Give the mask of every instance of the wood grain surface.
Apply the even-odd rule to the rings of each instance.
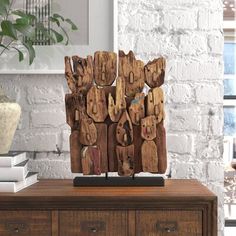
[[[111,85],[114,81],[116,77],[117,73],[117,57],[116,53],[112,52],[99,51],[94,53],[94,70],[95,80],[96,84],[102,86],[106,86]]]
[[[148,62],[145,66],[144,73],[145,71],[145,81],[149,87],[153,88],[158,87],[160,87],[164,82],[165,72],[166,64],[166,60],[163,58],[153,59],[155,60]]]
[[[116,97],[115,102],[111,93],[109,93],[108,102],[108,111],[110,118],[113,122],[118,122],[123,112],[126,108],[125,91],[125,82],[124,78],[120,77],[116,80]]]
[[[126,55],[123,51],[119,51],[119,69],[118,67],[119,72],[119,76],[125,78],[125,92],[126,96],[131,97],[129,96],[134,97],[136,93],[138,93],[142,92],[145,83],[144,72],[144,63],[141,61],[136,59],[132,51],[131,51]]]
[[[137,93],[136,92],[135,97],[131,102],[130,106],[129,107],[129,113],[131,120],[134,125],[140,125],[140,123],[141,119],[145,117],[145,105],[144,107],[145,94],[143,93]]]
[[[153,140],[156,136],[156,120],[155,116],[148,116],[146,117],[141,120],[141,135],[143,139],[148,140]]]
[[[142,145],[141,151],[142,159],[142,168],[144,172],[158,173],[158,162],[157,147],[154,141],[149,141],[145,140]]]
[[[127,111],[124,111],[117,125],[116,132],[116,138],[117,142],[123,146],[127,146],[131,144],[132,144],[133,140],[133,130],[132,123],[129,116]]]
[[[91,87],[87,94],[87,114],[96,122],[104,122],[108,114],[107,105],[106,99],[105,92],[102,88],[98,88],[97,86],[92,86],[94,87]]]
[[[134,173],[134,145],[125,146],[118,146],[117,144],[116,149],[116,154],[118,162],[118,174],[121,176],[132,176]]]

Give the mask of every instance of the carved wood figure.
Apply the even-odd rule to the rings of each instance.
[[[121,146],[117,146],[116,149],[116,153],[118,161],[118,174],[121,176],[132,176],[134,173],[134,145],[130,145],[125,147]]]
[[[148,86],[152,88],[159,87],[164,83],[165,72],[166,64],[166,60],[163,58],[160,58],[156,59],[152,60],[154,61],[149,62],[146,64],[144,69],[145,75],[145,80]]]
[[[131,176],[139,172],[165,173],[167,166],[166,137],[166,132],[164,126],[165,113],[164,110],[164,97],[162,89],[160,87],[164,82],[165,71],[166,63],[164,58],[155,59],[144,66],[143,62],[135,59],[133,52],[126,54],[120,50],[117,64],[117,56],[114,52],[95,52],[94,59],[90,55],[86,58],[82,58],[78,56],[73,56],[73,67],[69,57],[65,57],[65,76],[72,94],[66,94],[65,98],[66,114],[66,120],[71,129],[70,141],[71,169],[73,173],[82,173],[85,175],[100,175],[101,173],[116,172],[121,176]],[[151,87],[146,96],[143,92],[145,82]],[[117,65],[119,77],[116,78],[117,70]],[[116,86],[111,85],[115,80]]]
[[[143,93],[138,93],[134,96],[136,97],[131,101],[131,105],[129,107],[129,113],[131,120],[134,125],[139,125],[141,120],[141,119],[145,117],[145,108],[144,104],[145,94]]]
[[[156,136],[156,120],[155,116],[147,116],[147,117],[142,119],[141,122],[141,135],[143,139],[148,140],[153,140]]]
[[[131,144],[133,141],[133,130],[132,123],[129,116],[127,111],[124,111],[117,125],[116,132],[116,136],[117,142],[123,146],[127,146]]]
[[[160,88],[157,87],[148,92],[147,99],[147,115],[155,115],[156,119],[157,119],[157,123],[159,123],[165,118],[164,107],[164,101],[163,90]]]
[[[81,144],[86,145],[93,145],[97,140],[97,130],[95,125],[92,119],[87,117],[83,117],[85,118],[82,118],[79,124],[79,140]]]
[[[90,88],[93,84],[93,60],[92,56],[87,56],[87,59],[76,56],[72,56],[74,72],[74,77],[76,80],[76,86],[77,92],[86,94],[86,93]]]
[[[108,114],[107,108],[107,104],[106,100],[105,91],[101,88],[96,87],[98,86],[94,86],[92,87],[91,87],[87,94],[87,114],[96,122],[103,122],[106,118]]]
[[[125,82],[124,78],[120,77],[116,80],[116,96],[115,103],[111,93],[109,93],[108,102],[108,111],[110,118],[113,122],[118,122],[123,112],[126,108],[125,91]]]
[[[68,57],[66,56],[64,60],[65,60],[65,75],[67,82],[68,86],[72,93],[78,92],[76,90],[76,82],[73,76],[73,73],[71,65],[71,61],[70,57]]]
[[[144,172],[158,173],[158,162],[157,147],[154,141],[149,141],[145,140],[142,145],[141,151],[142,159],[142,167]]]
[[[81,152],[82,164],[83,175],[89,175],[93,174],[96,175],[100,175],[101,173],[101,169],[100,165],[101,161],[100,152],[99,148],[94,146],[86,146],[88,147],[84,147]]]
[[[134,97],[136,93],[138,93],[142,92],[145,83],[144,72],[144,64],[141,60],[136,60],[134,55],[132,51],[131,51],[126,55],[123,51],[119,51],[119,76],[124,77],[125,79],[125,92],[126,96],[129,96]]]
[[[75,121],[77,121],[79,122],[82,118],[88,116],[86,115],[86,111],[85,96],[81,93],[76,93],[72,94],[66,94],[65,98],[66,112],[66,119],[68,124],[72,129],[76,128],[75,125]]]
[[[117,73],[117,57],[116,53],[112,52],[108,52],[100,51],[99,52],[95,52],[94,59],[94,69],[95,81],[97,85],[102,86],[107,86],[111,85],[114,81],[116,77]]]

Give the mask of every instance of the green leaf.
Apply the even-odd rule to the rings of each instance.
[[[62,35],[56,31],[52,29],[51,30],[54,34],[56,38],[57,43],[58,43],[62,42],[64,38],[63,35]]]
[[[27,24],[28,22],[29,21],[25,18],[21,18],[16,20],[16,24],[14,24],[15,29],[21,33],[24,35],[22,36],[28,36],[26,37],[34,38],[35,36],[35,28],[33,27],[29,24]]]
[[[5,16],[7,13],[7,9],[8,11],[9,5],[10,5],[9,0],[0,0],[0,14],[1,16]]]
[[[17,40],[17,33],[15,28],[11,21],[4,20],[1,22],[1,26],[3,34],[3,35],[8,36],[16,40]]]
[[[25,11],[17,10],[16,10],[11,12],[13,13],[11,14],[15,15],[20,16],[20,17],[29,19],[30,21],[35,20],[38,18],[34,15],[27,13],[23,12]]]
[[[14,47],[13,48],[18,51],[19,59],[20,63],[23,59],[24,61],[24,54],[22,53],[23,52],[18,49],[19,48]]]
[[[35,58],[35,49],[33,47],[31,42],[29,41],[25,42],[22,42],[22,43],[28,51],[29,57],[29,64],[31,65]]]
[[[64,20],[71,25],[71,29],[74,30],[78,30],[78,28],[71,20],[67,18],[67,19]]]
[[[60,22],[57,18],[50,16],[49,19],[51,22],[56,23],[59,28],[60,26]]]
[[[61,19],[63,22],[65,20],[63,16],[59,15],[58,13],[54,13],[53,16],[53,18]]]

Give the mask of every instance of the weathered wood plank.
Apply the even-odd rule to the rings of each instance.
[[[82,146],[79,141],[79,131],[77,130],[73,130],[70,136],[70,151],[71,165],[71,169],[72,173],[80,173],[82,172],[81,155]]]
[[[79,140],[81,144],[86,145],[93,145],[97,140],[97,130],[95,125],[92,119],[90,118],[85,118],[87,117],[83,118],[82,118],[79,125]]]
[[[129,107],[129,113],[131,120],[134,125],[139,125],[141,120],[141,119],[145,117],[145,105],[144,107],[145,94],[143,93],[136,93],[135,98],[131,101],[131,105]]]
[[[145,71],[145,80],[148,86],[152,88],[159,87],[164,83],[165,73],[166,64],[166,60],[163,58],[153,59],[155,60],[148,62],[145,66],[144,73]]]
[[[101,173],[101,160],[100,151],[98,147],[94,146],[85,146],[81,151],[82,169],[84,175],[92,175],[92,174],[96,175],[100,175]]]
[[[108,150],[107,141],[108,143],[107,136],[107,125],[103,123],[96,123],[95,125],[97,129],[97,138],[96,145],[99,149],[100,150],[101,162],[101,168],[100,168],[102,173],[104,173],[108,172]]]
[[[133,144],[125,147],[121,146],[117,146],[116,149],[116,153],[118,161],[118,174],[121,176],[132,176],[134,173],[134,146]]]
[[[105,92],[102,88],[98,88],[97,86],[92,86],[94,87],[91,87],[87,94],[87,114],[96,122],[103,122],[106,118],[108,114],[107,105],[106,99]]]
[[[153,140],[156,136],[156,120],[155,116],[148,116],[146,117],[141,120],[141,135],[143,139],[148,140]]]
[[[137,173],[142,172],[142,161],[141,152],[141,148],[143,141],[142,137],[141,136],[141,127],[140,125],[138,126],[133,126],[133,134],[134,140],[133,138],[134,150],[134,172]]]
[[[118,143],[117,142],[116,137],[116,133],[117,123],[112,123],[114,124],[110,124],[108,130],[108,151],[109,167],[109,171],[112,172],[117,172],[118,170],[118,165],[116,153],[116,147]]]
[[[144,172],[158,173],[158,160],[157,151],[157,147],[154,141],[149,141],[145,140],[142,145],[142,151],[141,149],[142,155],[142,167]]]
[[[93,57],[91,56],[87,56],[87,58],[83,58],[76,56],[72,56],[74,72],[74,77],[76,80],[77,81],[76,86],[76,92],[86,94],[93,84],[93,76],[94,78],[93,69]]]
[[[73,73],[71,63],[71,58],[67,56],[64,58],[65,64],[65,77],[67,81],[68,86],[72,93],[75,93],[76,91],[76,82],[73,76]]]
[[[144,64],[141,60],[136,60],[134,55],[132,51],[131,51],[126,55],[123,51],[119,51],[119,76],[123,77],[125,80],[125,92],[126,96],[129,96],[134,97],[136,93],[138,93],[142,92],[145,83],[144,72]]]
[[[157,146],[158,160],[158,172],[161,174],[165,173],[167,168],[167,157],[166,140],[166,133],[162,120],[157,126],[157,136],[155,140],[156,146]]]
[[[106,86],[111,85],[114,81],[116,77],[117,73],[117,54],[113,52],[97,51],[99,52],[95,52],[94,57],[94,76],[96,84],[100,86]]]
[[[146,106],[147,110],[147,115],[155,115],[156,119],[157,119],[157,123],[160,123],[164,118],[165,120],[164,103],[164,98],[163,91],[161,88],[157,87],[149,91],[147,97],[147,102]]]
[[[127,146],[131,144],[133,141],[133,130],[132,123],[129,116],[127,111],[124,111],[118,123],[116,131],[116,136],[117,142],[123,146]]]
[[[113,122],[118,122],[124,110],[125,109],[126,109],[125,90],[125,82],[124,78],[120,77],[116,80],[116,99],[114,103],[114,99],[111,93],[109,93],[108,100],[108,111],[110,118]]]

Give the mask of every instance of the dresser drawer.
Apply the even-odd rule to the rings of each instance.
[[[143,211],[136,211],[136,235],[139,236],[197,236],[202,236],[202,211],[185,211],[167,210],[163,210],[151,211],[145,210]]]
[[[112,236],[110,235],[119,236],[128,236],[127,229],[128,231],[127,224],[127,211],[61,211],[59,214],[60,236],[88,236],[92,235],[103,236]]]
[[[0,235],[3,236],[11,236],[15,235],[28,236],[51,236],[51,213],[47,211],[0,211]]]

